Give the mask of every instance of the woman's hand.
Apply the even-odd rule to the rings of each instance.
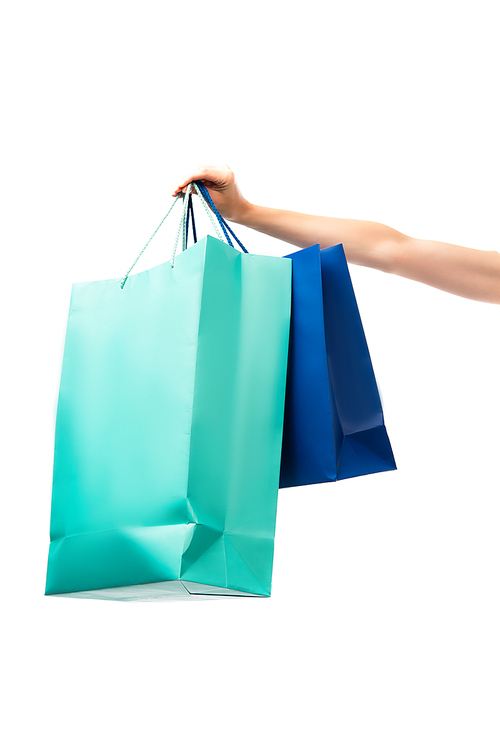
[[[173,196],[177,195],[180,191],[185,192],[189,183],[196,180],[202,182],[208,189],[216,207],[225,219],[238,223],[243,223],[243,219],[250,204],[242,195],[237,185],[234,174],[226,164],[225,166],[199,166],[189,172],[174,191]]]

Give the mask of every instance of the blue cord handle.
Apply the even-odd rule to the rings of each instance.
[[[195,182],[206,201],[213,211],[219,222],[229,245],[234,247],[228,233],[229,232],[244,252],[248,254],[248,251],[234,233],[231,228],[226,222],[216,207],[206,187],[199,181]],[[191,214],[193,226],[194,231],[194,213],[191,205]]]
[[[227,243],[232,247],[234,246],[229,235],[227,231],[227,225],[215,206],[207,189],[201,182],[197,182],[198,185],[203,196],[210,207],[211,207],[217,218],[226,238]]]

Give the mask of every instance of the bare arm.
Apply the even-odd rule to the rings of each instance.
[[[303,247],[320,242],[321,248],[342,242],[348,262],[374,268],[427,284],[448,292],[475,300],[500,304],[500,253],[493,251],[484,251],[431,240],[413,238],[380,223],[368,221],[307,215],[284,210],[264,208],[250,204],[237,222],[297,246]]]
[[[200,167],[188,174],[175,191],[175,195],[191,181],[198,179],[205,183],[218,209],[225,218],[299,247],[305,247],[319,242],[321,248],[342,243],[349,263],[367,266],[412,279],[457,295],[480,301],[500,304],[500,252],[484,251],[431,240],[413,238],[380,223],[360,220],[316,216],[278,209],[261,207],[250,203],[243,197],[236,184],[234,175],[228,167]]]

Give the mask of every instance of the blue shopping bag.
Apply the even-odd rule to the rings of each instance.
[[[286,256],[292,259],[292,310],[280,481],[280,488],[326,482],[395,469],[396,465],[384,422],[382,406],[367,344],[342,244],[320,250],[318,244]]]
[[[318,244],[285,256],[292,260],[292,306],[280,480],[280,488],[326,482],[397,469],[384,421],[382,405],[342,243],[322,250]],[[202,186],[206,199],[216,214],[223,229],[237,239],[212,202],[207,190]]]

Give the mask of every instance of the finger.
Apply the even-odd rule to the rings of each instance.
[[[200,181],[208,187],[216,189],[221,186],[223,186],[227,173],[231,171],[227,166],[221,167],[213,166],[200,166],[185,176],[173,193],[174,196],[180,192],[190,182],[195,181]]]
[[[189,183],[196,180],[200,180],[206,176],[206,168],[200,168],[197,170],[192,172],[184,177],[178,185],[174,191],[173,196],[177,195],[181,190],[185,193],[185,189]]]
[[[185,184],[182,184],[178,186],[172,194],[174,197],[181,192],[186,193],[187,189],[187,185],[195,180],[192,179],[191,180],[187,180]],[[194,193],[195,191],[194,187],[192,185],[191,187],[191,192]]]
[[[181,192],[185,192],[185,187],[191,180],[187,179],[189,180],[183,181],[174,189],[173,196],[177,195]]]

